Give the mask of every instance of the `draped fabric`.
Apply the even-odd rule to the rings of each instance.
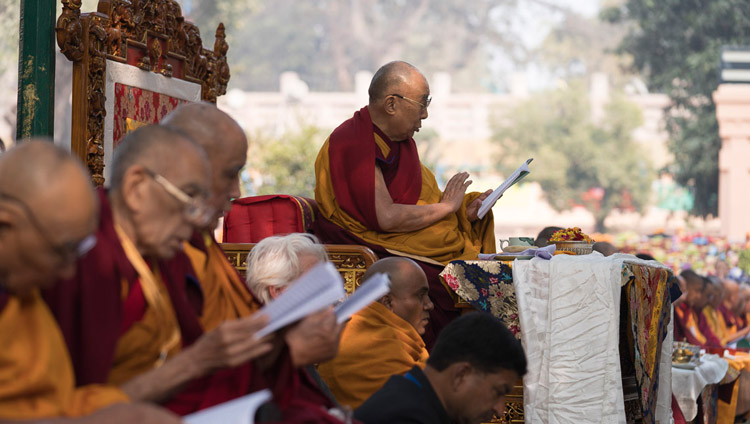
[[[84,415],[111,404],[128,401],[127,396],[116,387],[92,385],[76,389],[72,367],[62,335],[49,310],[35,290],[31,295],[23,298],[5,295],[4,307],[0,307],[0,389],[0,419],[16,419],[21,420],[63,416],[77,416]]]
[[[342,333],[338,354],[332,361],[318,365],[318,370],[322,378],[328,385],[338,402],[355,409],[384,385],[390,376],[404,374],[416,365],[425,366],[428,355],[424,342],[413,326],[379,303],[375,302],[352,317]]]
[[[619,353],[620,281],[622,262],[610,257],[603,259],[594,255],[578,256],[559,255],[548,261],[536,258],[526,261],[515,261],[513,268],[513,282],[516,290],[523,340],[528,362],[528,371],[524,378],[524,412],[526,421],[536,423],[622,423],[626,422]]]
[[[466,208],[480,193],[467,194],[460,209],[426,228],[412,232],[382,233],[377,223],[374,204],[374,167],[377,162],[385,174],[393,174],[391,181],[385,180],[391,196],[396,203],[423,205],[438,203],[443,197],[432,172],[414,160],[410,147],[413,140],[393,143],[376,134],[365,108],[336,130],[322,147],[316,161],[316,182],[315,195],[321,218],[330,222],[368,243],[393,251],[427,258],[445,265],[451,261],[477,259],[479,252],[495,252],[494,225],[491,213],[474,223],[468,221]],[[389,170],[382,158],[396,162],[394,146],[399,146],[399,157],[396,170]],[[420,191],[415,200],[412,193]]]
[[[150,267],[142,257],[133,243],[116,223],[115,229],[126,256],[138,273],[138,291],[132,290],[124,300],[126,314],[132,309],[131,302],[137,302],[142,315],[128,327],[124,328],[116,346],[113,364],[108,377],[110,384],[122,384],[139,375],[161,365],[167,359],[178,353],[182,343],[179,326],[169,293],[160,275],[159,267]],[[136,292],[138,296],[129,296]]]
[[[496,261],[455,261],[448,264],[440,275],[451,290],[478,310],[490,313],[494,316],[500,318],[517,339],[521,340],[521,330],[518,317],[518,307],[513,282],[512,269],[513,261]]]
[[[394,202],[404,204],[416,204],[420,194],[421,179],[420,164],[416,144],[412,138],[399,142],[390,141],[381,131],[376,137],[373,133],[373,124],[367,107],[364,107],[350,119],[341,124],[329,137],[328,144],[329,167],[333,192],[340,207],[350,216],[370,229],[381,231],[375,214],[374,187],[375,164],[377,158],[381,164],[385,181]]]
[[[44,293],[44,297],[60,326],[71,356],[76,376],[76,384],[81,385],[107,382],[115,359],[115,353],[120,336],[134,323],[140,321],[148,310],[145,296],[131,296],[131,302],[126,302],[131,294],[142,289],[139,274],[128,258],[117,234],[106,191],[100,189],[98,193],[100,202],[100,222],[96,233],[97,245],[77,261],[77,273],[69,280],[59,281],[57,285]],[[184,344],[190,344],[202,334],[202,328],[195,317],[184,293],[185,275],[189,265],[178,261],[168,263],[150,262],[150,266],[159,268],[163,284],[170,295],[166,301],[170,302],[181,332],[180,336]]]
[[[203,296],[200,314],[200,321],[205,331],[210,331],[226,320],[249,316],[260,308],[260,304],[254,297],[234,267],[230,264],[222,250],[218,245],[211,234],[204,232],[192,243],[185,243],[184,253],[190,258],[192,267],[196,274]]]
[[[671,272],[664,268],[657,268],[641,264],[632,263],[622,267],[622,284],[628,305],[628,322],[630,329],[628,340],[631,347],[632,357],[636,373],[636,382],[638,386],[644,422],[651,422],[656,420],[657,405],[660,383],[659,379],[662,354],[667,353],[661,348],[668,334],[671,313],[669,289],[674,284],[674,278]],[[671,342],[667,348],[671,349]]]

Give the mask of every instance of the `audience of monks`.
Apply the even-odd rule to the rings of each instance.
[[[713,353],[722,353],[728,348],[731,355],[723,357],[739,375],[737,379],[720,386],[718,404],[718,423],[734,423],[736,417],[742,417],[750,411],[750,356],[733,348],[748,346],[746,338],[750,332],[749,320],[750,310],[750,286],[740,286],[737,282],[717,276],[702,276],[691,270],[685,270],[677,277],[684,294],[674,302],[674,340],[687,342],[701,347]]]
[[[391,375],[403,375],[415,366],[424,368],[428,355],[422,336],[429,321],[429,311],[434,307],[428,296],[429,288],[425,274],[413,260],[400,257],[390,257],[379,260],[369,268],[363,277],[363,281],[378,273],[387,273],[391,283],[390,292],[378,301],[354,315],[343,332],[338,353],[334,360],[319,365],[319,372],[339,402],[354,409],[358,407],[376,391],[382,387]]]

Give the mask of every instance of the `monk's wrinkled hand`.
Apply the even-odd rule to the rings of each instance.
[[[122,403],[110,406],[84,418],[76,419],[71,419],[69,423],[86,424],[104,423],[115,424],[130,424],[134,423],[143,424],[178,424],[183,422],[178,416],[173,414],[165,409],[146,403]]]
[[[480,207],[482,203],[492,192],[492,190],[488,190],[483,193],[476,199],[470,203],[467,207],[467,217],[470,222],[474,222],[478,220],[478,212]]]
[[[285,339],[289,348],[293,364],[297,367],[305,366],[328,361],[334,358],[337,354],[341,333],[346,323],[338,324],[332,307],[310,315],[288,329],[285,333]]]
[[[452,212],[456,212],[462,205],[465,193],[468,187],[473,181],[468,180],[469,174],[466,172],[462,172],[453,176],[447,183],[440,203],[442,203],[450,206]]]
[[[258,314],[247,317],[224,322],[218,327],[212,331],[203,335],[198,341],[188,348],[193,362],[203,370],[200,374],[205,375],[218,369],[238,366],[265,354],[272,349],[272,334],[258,340],[254,335],[268,323],[268,317]]]

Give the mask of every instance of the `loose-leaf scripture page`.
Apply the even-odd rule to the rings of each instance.
[[[480,207],[477,215],[479,219],[482,219],[489,211],[504,192],[509,188],[518,182],[530,173],[528,166],[534,159],[530,158],[517,169],[485,199]]]
[[[269,319],[269,324],[257,333],[255,337],[260,338],[320,310],[330,306],[340,299],[346,296],[341,276],[331,262],[325,262],[317,265],[290,284],[286,290],[277,298],[265,305],[258,313],[265,314]]]

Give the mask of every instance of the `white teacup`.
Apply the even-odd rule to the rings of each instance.
[[[532,247],[535,239],[528,237],[510,237],[506,240],[500,239],[499,241],[501,249],[505,249],[508,246],[523,246]]]

